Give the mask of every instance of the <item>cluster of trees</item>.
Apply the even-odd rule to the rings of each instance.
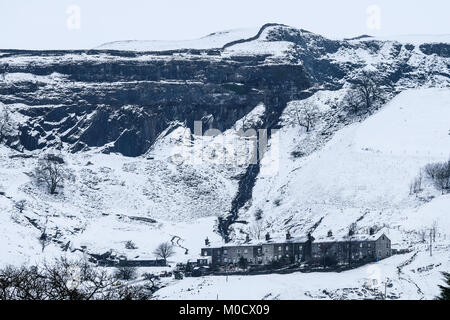
[[[21,267],[17,268],[10,266],[0,270],[0,300],[141,300],[150,298],[152,293],[157,290],[154,282],[146,281],[142,284],[136,285],[129,285],[122,283],[118,279],[118,275],[112,275],[104,269],[94,267],[83,261],[71,262],[63,258],[56,261],[52,264],[46,264],[42,266]]]
[[[388,88],[381,88],[380,84],[381,80],[374,72],[364,71],[349,81],[351,86],[338,107],[350,114],[358,115],[362,114],[371,113],[382,105],[385,101],[389,92]],[[320,117],[321,113],[317,105],[313,102],[307,101],[301,101],[294,111],[294,117],[297,121],[298,125],[305,128],[306,132],[310,132],[314,127]]]
[[[428,178],[430,178],[434,183],[443,193],[450,189],[450,158],[447,162],[437,163],[428,164],[424,169],[424,171]]]
[[[422,191],[422,185],[425,177],[432,181],[435,186],[444,194],[445,192],[450,190],[450,158],[448,161],[444,162],[431,163],[425,166],[423,170],[413,181],[410,185],[410,194],[416,194]]]

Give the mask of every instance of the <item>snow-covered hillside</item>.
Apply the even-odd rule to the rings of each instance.
[[[448,196],[440,196],[440,192],[430,185],[417,197],[409,194],[411,182],[426,164],[446,160],[450,157],[450,121],[450,89],[426,89],[422,90],[409,90],[400,94],[378,112],[361,123],[355,123],[340,130],[320,150],[302,158],[294,158],[293,152],[303,148],[319,139],[313,132],[307,134],[293,122],[284,126],[280,133],[278,149],[280,153],[279,171],[271,177],[262,177],[257,180],[251,205],[246,214],[250,220],[256,210],[262,210],[269,225],[276,231],[290,229],[303,234],[323,217],[315,232],[316,236],[324,236],[329,229],[337,233],[345,233],[352,222],[358,222],[358,226],[363,230],[373,225],[386,226],[396,246],[407,246],[402,241],[412,241],[408,232],[430,228],[435,220],[439,224],[441,234],[450,234],[449,216],[447,212],[450,205]],[[424,216],[420,219],[416,219],[418,210]],[[309,98],[319,101],[322,96]],[[423,210],[432,206],[434,210]],[[433,206],[435,202],[440,204]]]
[[[287,230],[294,236],[304,236],[310,231],[315,238],[325,237],[330,229],[335,236],[346,234],[354,222],[360,235],[373,227],[391,237],[394,249],[409,249],[410,253],[394,256],[375,264],[337,274],[320,273],[237,277],[215,277],[167,281],[167,287],[158,292],[157,298],[215,299],[220,298],[282,299],[301,298],[379,298],[382,283],[388,278],[393,282],[388,291],[390,298],[432,299],[436,294],[441,272],[450,270],[450,194],[442,194],[427,177],[419,194],[410,194],[410,185],[426,164],[448,160],[450,156],[450,80],[447,37],[395,39],[364,38],[351,40],[330,40],[310,32],[281,25],[268,24],[259,29],[221,32],[194,41],[174,42],[131,41],[110,43],[88,52],[3,52],[0,56],[0,94],[0,113],[8,107],[16,130],[0,148],[0,265],[34,263],[60,256],[82,257],[109,252],[129,258],[151,259],[158,244],[169,240],[175,247],[175,255],[169,259],[172,264],[196,259],[207,236],[213,244],[223,245],[223,221],[231,220],[228,237],[233,242],[241,242],[255,225],[276,239],[283,239]],[[367,71],[379,76],[380,87],[391,100],[364,114],[351,115],[342,107],[355,78]],[[56,195],[50,195],[44,186],[36,182],[33,169],[46,152],[63,157],[70,176]],[[250,129],[278,129],[270,133],[269,149],[259,163],[250,162],[257,153],[256,136]],[[299,125],[298,113],[306,105],[316,105],[320,116],[309,133]],[[429,257],[425,234],[432,227],[437,229],[434,255]],[[223,135],[211,136],[203,133],[216,127],[223,129]],[[200,121],[204,130],[198,135],[193,121]],[[234,290],[243,285],[251,286],[254,290]],[[137,249],[126,248],[127,241],[132,241]],[[22,199],[25,204],[22,211],[17,205]]]

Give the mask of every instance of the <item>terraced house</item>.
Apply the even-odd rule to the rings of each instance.
[[[384,234],[364,235],[356,235],[338,238],[332,237],[328,237],[323,239],[319,239],[312,244],[312,253],[311,251],[312,260],[319,263],[324,259],[324,264],[341,263],[339,264],[350,263],[372,262],[380,260],[390,256],[391,254],[391,240]]]

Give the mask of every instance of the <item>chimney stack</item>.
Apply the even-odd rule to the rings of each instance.
[[[269,241],[271,238],[269,232],[267,232],[265,236],[266,241]]]
[[[291,235],[289,231],[287,231],[286,236],[286,240],[290,240],[291,239]]]
[[[210,245],[210,240],[209,242],[208,236],[205,240],[205,245],[208,246]]]

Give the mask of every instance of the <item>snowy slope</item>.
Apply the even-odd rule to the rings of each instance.
[[[29,158],[13,158],[18,153],[4,146],[0,146],[0,191],[5,192],[0,197],[0,204],[2,212],[0,226],[7,239],[1,243],[0,265],[30,263],[47,259],[61,254],[78,255],[81,248],[84,253],[100,254],[111,250],[127,257],[154,258],[153,251],[159,243],[174,240],[178,247],[173,261],[184,261],[196,258],[205,237],[220,243],[220,236],[214,232],[218,216],[226,214],[237,191],[236,176],[243,173],[253,152],[251,137],[240,137],[238,133],[243,127],[257,123],[266,108],[261,104],[243,118],[237,121],[234,127],[216,137],[192,137],[190,130],[177,122],[161,134],[149,152],[142,157],[130,158],[115,154],[102,154],[97,149],[87,152],[74,154],[62,152],[73,177],[56,196],[49,195],[43,186],[36,184],[32,172],[38,161],[39,153],[31,153]],[[43,249],[38,239],[44,230],[54,239]],[[25,211],[20,214],[15,207],[15,202],[26,199]],[[131,250],[125,249],[125,242],[131,240],[139,249]],[[224,150],[225,154],[218,158],[214,156]],[[67,246],[67,251],[61,250]]]
[[[422,200],[409,194],[409,184],[419,173],[422,167],[431,162],[447,160],[450,155],[450,137],[449,132],[450,106],[450,89],[428,89],[404,91],[376,114],[361,123],[352,124],[337,132],[331,140],[318,151],[306,157],[297,159],[292,156],[292,152],[311,143],[308,139],[313,139],[314,133],[306,134],[294,124],[284,126],[280,133],[279,143],[280,157],[279,171],[272,176],[259,178],[254,189],[254,196],[246,216],[251,221],[255,211],[259,209],[263,210],[267,226],[281,236],[287,228],[302,235],[318,221],[323,218],[315,232],[314,236],[324,236],[330,228],[335,233],[345,233],[350,224],[357,221],[361,233],[373,225],[385,226],[393,239],[395,246],[405,246],[411,240],[409,232],[417,232],[430,227],[434,221],[438,222],[441,232],[448,235],[450,231],[449,224],[450,217],[446,211],[450,206],[449,197],[440,195],[430,184],[421,195],[425,198],[436,197],[426,204]],[[417,219],[419,212],[426,219]]]

